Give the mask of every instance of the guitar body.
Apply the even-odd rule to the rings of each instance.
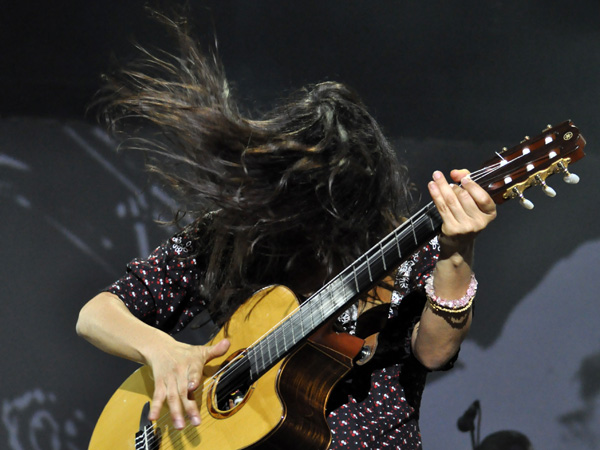
[[[168,408],[164,407],[159,420],[140,434],[140,424],[146,424],[147,405],[152,399],[154,385],[150,368],[145,366],[133,373],[118,389],[107,404],[98,421],[89,446],[90,450],[110,450],[217,449],[240,449],[244,448],[263,449],[326,449],[330,441],[330,432],[325,419],[325,406],[333,386],[352,368],[352,361],[363,345],[364,340],[345,334],[333,333],[326,324],[288,356],[272,367],[251,385],[237,406],[224,411],[215,405],[211,379],[218,379],[218,373],[223,365],[235,359],[236,355],[268,332],[299,306],[295,295],[282,285],[260,290],[239,308],[227,324],[210,343],[217,342],[226,337],[231,341],[230,351],[227,355],[210,361],[204,368],[205,383],[195,392],[200,407],[202,423],[199,427],[188,426],[183,430],[175,430],[169,416]]]

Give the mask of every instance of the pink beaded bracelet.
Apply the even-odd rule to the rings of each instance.
[[[431,307],[434,311],[438,311],[455,314],[467,311],[472,305],[477,289],[478,284],[474,274],[472,274],[467,291],[464,296],[459,299],[453,300],[449,300],[443,299],[435,295],[435,291],[433,285],[433,275],[430,275],[425,282],[425,291]]]

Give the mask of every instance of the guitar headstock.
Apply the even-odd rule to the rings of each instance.
[[[486,162],[479,171],[472,174],[472,178],[486,190],[497,204],[516,197],[520,198],[521,204],[528,209],[533,209],[533,204],[523,196],[523,192],[531,186],[541,186],[545,193],[552,197],[557,193],[545,183],[546,178],[561,171],[564,175],[564,181],[570,184],[576,184],[580,178],[568,171],[568,166],[585,156],[583,151],[586,141],[571,121],[566,121],[554,127],[548,126],[540,135],[533,138],[526,137],[521,143],[509,149],[504,149],[493,158]]]

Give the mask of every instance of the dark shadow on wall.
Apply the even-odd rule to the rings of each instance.
[[[559,417],[559,423],[563,425],[572,436],[576,436],[582,441],[587,443],[590,448],[597,448],[600,438],[595,431],[597,427],[597,417],[600,416],[600,351],[586,357],[582,362],[577,373],[577,377],[575,381],[580,385],[580,399],[582,403],[582,407]]]
[[[532,211],[526,210],[513,200],[498,206],[498,218],[477,239],[475,270],[480,283],[475,322],[468,337],[483,347],[489,347],[498,337],[507,318],[523,298],[532,290],[555,263],[568,255],[585,242],[596,240],[600,235],[594,211],[600,195],[600,181],[596,175],[600,169],[600,158],[593,143],[588,143],[586,156],[571,168],[582,178],[578,185],[569,185],[563,182],[561,175],[554,175],[548,179],[548,184],[555,188],[558,196],[549,199],[539,188],[531,188],[524,194],[536,205]],[[519,142],[482,142],[400,139],[395,141],[401,158],[408,161],[410,172],[425,201],[429,199],[426,185],[435,169],[439,169],[447,173],[453,168],[477,169],[503,147],[509,147]],[[547,299],[561,303],[565,299]],[[530,130],[532,137],[537,130]],[[586,136],[586,130],[581,129],[582,134]]]

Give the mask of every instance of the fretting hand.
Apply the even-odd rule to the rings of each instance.
[[[449,254],[459,253],[466,257],[465,252],[469,250],[476,235],[485,228],[496,216],[496,206],[492,199],[486,191],[469,177],[469,170],[453,170],[450,175],[453,181],[461,185],[449,184],[443,174],[438,171],[434,172],[433,179],[428,186],[430,194],[438,210],[443,221],[440,240],[443,252]]]

